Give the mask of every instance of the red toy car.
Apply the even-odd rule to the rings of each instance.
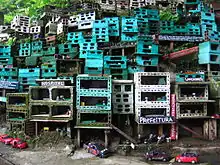
[[[18,138],[14,139],[11,143],[12,147],[15,148],[24,149],[28,147],[28,144],[20,139]]]
[[[220,114],[215,114],[211,116],[211,118],[220,119]]]
[[[2,138],[0,139],[2,143],[5,143],[6,145],[10,144],[10,143],[14,138],[10,136],[7,135],[7,136],[0,137]]]
[[[199,162],[198,154],[194,153],[190,153],[184,152],[186,153],[181,154],[177,156],[176,156],[175,160],[180,163],[180,162],[185,163],[193,163],[194,164]]]
[[[21,140],[20,138],[14,138],[10,143],[12,146],[14,142],[17,142]]]
[[[2,142],[2,139],[8,136],[7,134],[2,134],[4,135],[0,135],[0,142]]]

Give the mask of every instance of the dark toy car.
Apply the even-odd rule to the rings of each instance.
[[[147,160],[151,161],[152,160],[163,161],[166,162],[164,161],[169,161],[171,159],[170,155],[165,152],[159,151],[151,151],[149,152],[144,155]]]
[[[95,143],[89,143],[87,146],[88,152],[94,154],[92,155],[99,156],[101,158],[105,158],[109,157],[110,153],[110,151],[101,144]]]

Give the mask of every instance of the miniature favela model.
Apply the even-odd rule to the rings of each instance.
[[[218,140],[220,136],[220,36],[220,3],[200,0],[72,0],[25,1],[14,0],[16,2],[6,2],[0,6],[0,117],[1,121],[0,136],[0,160],[29,165],[52,164],[88,164],[83,159],[89,160],[93,164],[109,164],[105,160],[111,160],[112,164],[119,164],[132,161],[131,157],[135,155],[133,164],[141,165],[151,163],[159,165],[161,160],[168,164],[189,163],[216,163],[220,165],[220,158],[215,155],[220,148]],[[51,148],[62,147],[56,152],[45,148]],[[210,157],[205,156],[209,146]],[[34,161],[32,152],[36,153]],[[211,154],[212,146],[215,151]],[[130,156],[125,158],[119,155]]]

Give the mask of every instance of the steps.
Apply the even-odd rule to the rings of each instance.
[[[131,141],[133,143],[137,144],[136,140],[131,137],[118,128],[112,124],[109,125],[116,131],[127,139]]]

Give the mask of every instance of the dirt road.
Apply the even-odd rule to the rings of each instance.
[[[102,159],[95,157],[89,153],[82,149],[75,152],[74,156],[70,157],[67,157],[68,153],[70,153],[70,147],[61,147],[50,149],[44,150],[46,149],[41,149],[33,150],[29,149],[22,151],[24,150],[19,150],[13,149],[9,146],[5,146],[4,144],[0,143],[0,152],[6,156],[4,157],[6,157],[17,165],[39,165],[43,164],[50,165],[73,165],[71,164],[78,165],[131,165],[129,164],[136,165],[184,165],[186,164],[173,163],[167,162],[169,163],[151,162],[146,162],[143,158],[139,157],[128,157],[115,155],[110,157],[106,159]],[[199,165],[207,165],[207,162],[209,162],[213,165],[220,165],[220,161],[219,154],[217,153],[212,153],[210,154],[205,154],[201,155],[201,164]]]

